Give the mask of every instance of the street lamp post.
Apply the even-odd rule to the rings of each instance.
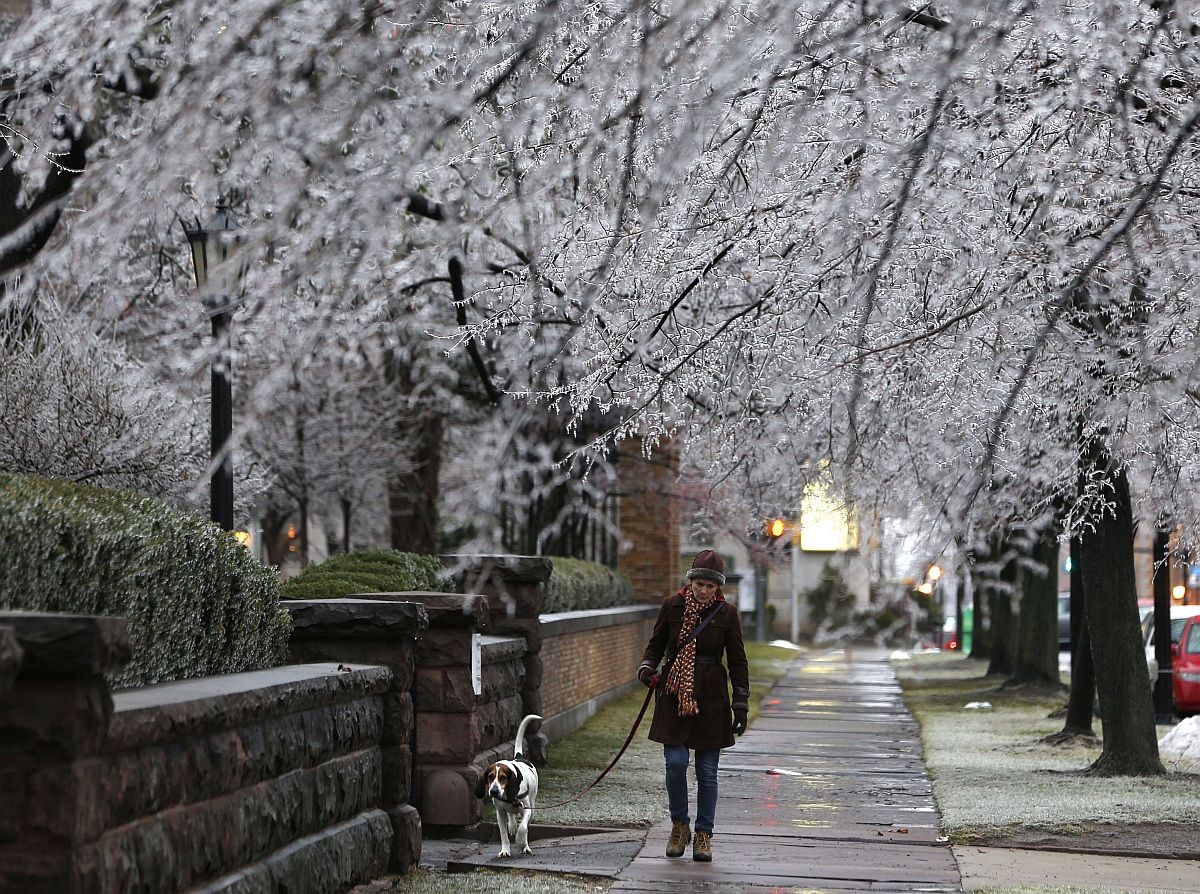
[[[211,367],[211,455],[214,466],[210,477],[210,518],[224,530],[233,531],[233,479],[231,450],[229,443],[232,432],[232,395],[231,374],[232,352],[230,325],[234,297],[245,269],[242,261],[235,257],[244,241],[240,223],[231,216],[225,198],[217,202],[215,215],[202,225],[197,218],[193,226],[183,225],[192,253],[193,268],[199,292],[211,316],[214,351]]]

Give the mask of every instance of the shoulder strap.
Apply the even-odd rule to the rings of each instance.
[[[676,649],[668,658],[663,668],[660,679],[665,680],[671,666],[680,652],[694,640],[695,640],[708,624],[714,618],[721,612],[727,603],[721,601],[717,608],[704,617],[694,630]]]

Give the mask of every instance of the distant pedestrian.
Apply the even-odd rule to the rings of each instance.
[[[665,776],[672,826],[666,856],[681,857],[691,839],[687,774],[690,752],[694,752],[697,796],[693,861],[712,861],[711,843],[717,800],[717,776],[721,749],[733,745],[748,723],[749,670],[737,608],[727,602],[721,589],[725,582],[724,561],[715,550],[704,550],[697,555],[682,590],[664,600],[637,672],[641,683],[656,690],[656,702],[649,738],[664,745]],[[721,659],[724,654],[728,665],[728,678]],[[729,688],[732,681],[733,701],[731,705]],[[667,663],[658,671],[665,655]]]

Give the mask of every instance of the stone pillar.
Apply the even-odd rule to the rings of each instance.
[[[0,639],[0,666],[8,664],[12,687],[6,694],[0,686],[0,891],[35,891],[41,894],[85,894],[86,860],[105,829],[89,806],[96,796],[98,760],[113,713],[113,702],[103,674],[120,670],[132,656],[124,618],[10,612],[0,612],[0,628],[10,628],[11,634]],[[12,638],[21,652],[19,669],[10,674],[15,660]]]
[[[680,549],[681,508],[676,487],[678,475],[678,450],[668,443],[660,444],[651,457],[645,457],[642,439],[634,437],[619,442],[619,476],[620,484],[619,525],[622,539],[630,546],[618,557],[618,568],[630,577],[636,601],[657,605],[665,598],[678,591],[682,575]]]
[[[442,563],[451,570],[459,591],[465,593],[482,593],[488,597],[490,609],[489,633],[519,635],[526,640],[526,653],[524,658],[525,674],[522,692],[522,715],[542,715],[542,701],[540,691],[543,674],[541,651],[540,615],[543,603],[543,585],[549,578],[552,568],[550,560],[542,557],[507,556],[466,556],[450,555],[441,557]],[[531,761],[540,765],[545,763],[547,751],[547,738],[539,732],[526,737],[526,752]]]
[[[383,760],[383,808],[391,819],[394,835],[389,868],[402,874],[419,862],[421,847],[421,818],[412,804],[414,709],[412,697],[417,642],[429,626],[429,617],[424,606],[414,601],[396,601],[393,593],[367,598],[282,601],[293,619],[289,647],[291,660],[299,663],[332,661],[387,666],[393,675],[391,687],[384,697],[384,725],[381,741]]]

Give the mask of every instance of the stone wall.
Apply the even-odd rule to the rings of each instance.
[[[385,872],[406,870],[419,860],[423,824],[469,826],[481,819],[473,785],[486,764],[512,754],[512,739],[523,715],[538,712],[546,721],[527,736],[526,754],[544,764],[547,742],[572,733],[604,703],[629,691],[658,608],[645,606],[540,617],[541,588],[550,564],[542,559],[485,560],[459,574],[464,586],[473,581],[492,595],[428,593],[373,594],[363,598],[285,603],[292,615],[291,666],[110,693],[104,675],[120,668],[131,654],[123,619],[0,612],[0,890],[77,894],[203,892],[330,894]]]
[[[491,634],[519,636],[525,641],[524,674],[521,692],[522,702],[521,715],[544,715],[540,695],[543,678],[540,619],[543,601],[542,586],[549,578],[552,566],[547,558],[518,556],[442,556],[441,560],[451,572],[460,593],[480,594],[487,597],[489,606],[488,628]],[[544,738],[531,744],[534,753],[544,755]]]
[[[364,598],[283,601],[292,619],[292,632],[289,642],[290,659],[296,662],[330,661],[380,665],[389,669],[392,677],[383,698],[384,712],[379,744],[382,764],[381,805],[389,817],[393,833],[389,865],[393,871],[404,872],[419,861],[421,841],[421,818],[413,802],[414,755],[416,736],[414,704],[416,653],[430,626],[430,613],[418,598],[405,599],[392,594],[374,594]]]
[[[384,742],[396,717],[388,713],[394,675],[388,667],[338,663],[300,665],[157,685],[111,694],[103,676],[122,667],[130,653],[124,619],[0,612],[0,658],[0,666],[18,668],[6,694],[0,688],[0,890],[58,894],[170,894],[174,892],[336,892],[381,874],[396,857],[394,826],[404,807],[386,799]],[[426,622],[422,607],[411,605],[391,611],[392,630],[409,644]]]
[[[557,741],[577,730],[604,705],[639,687],[635,673],[653,628],[659,609],[653,606],[631,606],[610,609],[549,614],[541,617],[542,662],[546,670],[541,690],[545,716],[541,729],[551,743]]]

